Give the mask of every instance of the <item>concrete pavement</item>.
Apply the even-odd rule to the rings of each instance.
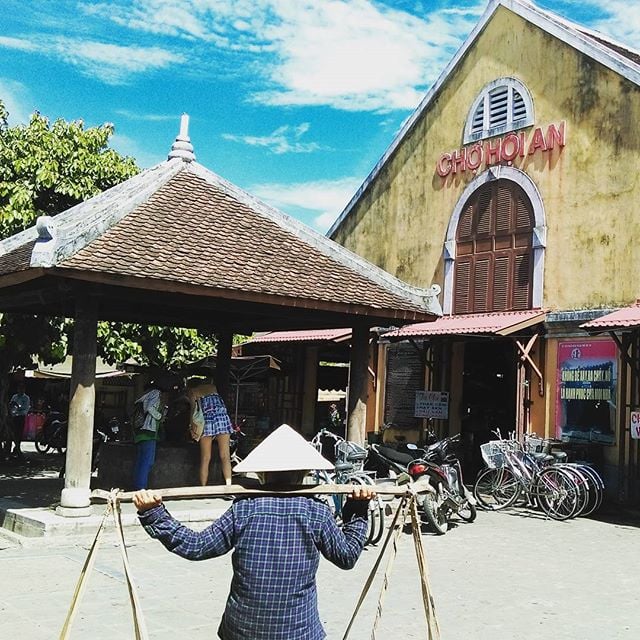
[[[565,522],[548,521],[536,514],[519,510],[503,513],[480,513],[475,524],[461,524],[442,537],[424,535],[433,591],[443,640],[626,640],[640,636],[640,556],[637,552],[640,529],[633,525],[582,519]],[[128,528],[129,557],[152,639],[213,638],[223,609],[231,576],[230,556],[199,563],[185,561],[167,552],[160,544],[147,538],[142,528]],[[58,637],[89,544],[69,538],[31,538],[26,547],[10,546],[0,552],[0,614],[2,637],[35,640]],[[96,640],[133,637],[126,587],[118,550],[112,531],[101,550],[71,637]],[[426,637],[418,576],[411,538],[403,535],[385,603],[378,638],[422,639]],[[367,550],[354,570],[345,573],[322,560],[318,578],[320,610],[329,638],[340,638],[367,575],[378,554],[376,549]],[[378,579],[352,633],[353,640],[369,638],[379,584]]]

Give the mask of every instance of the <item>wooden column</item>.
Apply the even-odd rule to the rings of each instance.
[[[318,364],[318,347],[307,347],[305,351],[304,374],[304,384],[302,408],[302,418],[301,431],[306,436],[312,436],[314,432],[318,390],[317,380]]]
[[[230,372],[232,352],[233,336],[233,332],[226,329],[217,333],[218,342],[217,347],[216,370],[216,378],[219,395],[226,401],[228,397],[230,382]]]
[[[364,445],[366,438],[366,410],[368,391],[369,335],[369,327],[365,325],[358,325],[353,327],[352,331],[348,394],[347,427],[347,440]]]
[[[94,298],[86,298],[77,301],[74,328],[71,381],[65,474],[65,485],[57,512],[64,516],[83,516],[90,515],[90,489],[93,425],[94,420],[97,322],[97,306]]]

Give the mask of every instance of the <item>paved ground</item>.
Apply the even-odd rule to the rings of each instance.
[[[640,528],[634,525],[581,519],[561,524],[515,510],[510,513],[480,513],[476,523],[460,525],[442,537],[424,536],[434,594],[443,640],[614,640],[640,637],[640,555],[638,551]],[[224,605],[231,574],[230,557],[199,563],[185,561],[166,552],[157,542],[148,539],[140,528],[127,533],[129,556],[152,639],[213,638]],[[3,638],[34,640],[58,637],[88,545],[65,538],[46,541],[33,539],[24,548],[7,543],[0,555],[0,619]],[[102,548],[71,637],[96,640],[133,637],[127,596],[118,549],[110,532]],[[417,572],[410,535],[402,538],[384,607],[378,638],[422,639],[426,637]],[[354,570],[345,573],[322,561],[319,575],[320,610],[329,638],[340,637],[378,550],[367,550]],[[375,597],[370,598],[356,625],[353,640],[369,639]]]

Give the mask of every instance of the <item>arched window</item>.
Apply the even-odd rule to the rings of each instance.
[[[529,92],[523,83],[514,78],[508,77],[498,79],[488,84],[476,99],[473,104],[466,121],[463,143],[467,144],[482,139],[500,135],[506,132],[523,128],[532,125],[534,121],[533,101]]]
[[[532,304],[533,262],[532,233],[534,226],[534,217],[532,203],[522,188],[511,180],[499,179],[482,185],[471,195],[462,208],[456,232],[456,253],[454,277],[453,314],[476,313],[530,309]]]

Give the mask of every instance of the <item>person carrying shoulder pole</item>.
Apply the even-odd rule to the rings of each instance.
[[[201,560],[220,556],[233,549],[233,578],[224,613],[218,629],[219,638],[226,640],[320,640],[326,636],[320,620],[317,604],[316,575],[321,555],[342,569],[352,569],[361,554],[367,534],[368,501],[376,496],[373,487],[362,486],[355,489],[342,510],[343,526],[337,525],[327,505],[316,498],[304,496],[249,496],[236,499],[228,510],[209,527],[199,532],[191,530],[174,519],[165,508],[159,495],[149,490],[136,491],[133,498],[142,525],[150,536],[159,540],[170,551],[190,560]],[[289,425],[282,425],[268,437],[235,467],[233,471],[257,473],[264,487],[276,490],[300,485],[308,471],[318,469],[333,469],[333,465]]]

